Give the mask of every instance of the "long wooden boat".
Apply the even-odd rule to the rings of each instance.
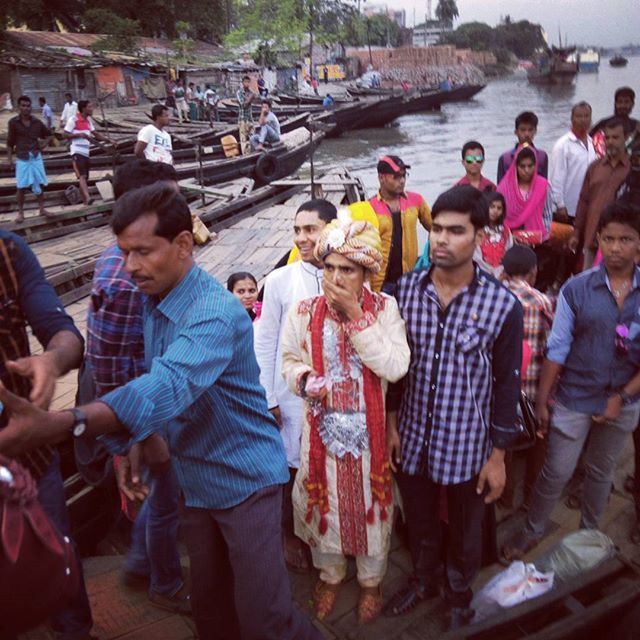
[[[464,85],[456,86],[449,91],[441,92],[442,103],[453,102],[466,101],[472,98],[487,86],[484,84],[466,84]]]
[[[368,107],[363,110],[355,128],[357,129],[383,127],[402,115],[406,113],[408,103],[404,95],[395,95],[370,101]]]
[[[174,165],[179,179],[196,178],[206,185],[212,185],[242,177],[249,177],[255,180],[257,184],[264,184],[291,174],[301,166],[326,135],[322,132],[316,132],[312,135],[306,127],[299,128],[283,135],[281,141],[273,145],[268,152],[256,152],[231,158],[221,157],[217,149],[202,153],[201,162],[194,159],[187,159]],[[69,186],[77,184],[76,176],[69,173],[49,175],[49,184],[45,192],[46,204],[64,204],[65,200],[64,192]],[[0,178],[0,213],[6,206],[15,208],[15,179],[11,176]],[[110,166],[92,171],[89,182],[90,187],[94,187],[96,182],[109,178],[114,169]],[[28,205],[33,208],[34,197],[28,195]]]

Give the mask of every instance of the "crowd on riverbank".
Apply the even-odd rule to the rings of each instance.
[[[471,587],[483,561],[520,559],[542,539],[548,517],[583,455],[582,528],[597,529],[607,503],[615,467],[640,415],[640,134],[632,113],[636,93],[624,86],[614,95],[614,114],[592,126],[590,104],[577,102],[570,111],[571,127],[548,154],[534,144],[539,118],[529,110],[515,116],[515,145],[500,155],[495,183],[485,174],[482,138],[461,144],[461,177],[429,206],[420,194],[407,190],[410,166],[399,154],[382,155],[376,166],[380,190],[370,199],[339,211],[328,200],[312,199],[300,206],[292,223],[292,249],[267,278],[261,295],[251,273],[235,273],[224,287],[194,264],[191,214],[161,142],[142,138],[137,159],[117,170],[114,185],[116,201],[111,223],[117,241],[97,262],[88,308],[88,335],[82,336],[62,308],[28,245],[16,235],[0,230],[1,334],[0,397],[3,407],[0,440],[2,499],[46,533],[40,546],[66,562],[52,573],[49,588],[65,600],[42,598],[42,612],[53,612],[52,627],[64,639],[90,638],[92,619],[79,560],[72,558],[56,444],[67,437],[92,442],[97,437],[113,460],[126,511],[134,520],[131,549],[123,567],[125,579],[148,581],[149,599],[158,606],[194,616],[200,638],[320,638],[320,632],[293,606],[287,570],[319,573],[313,604],[319,620],[332,614],[352,556],[359,584],[358,618],[365,625],[381,615],[400,616],[443,591],[452,630],[473,620]],[[23,163],[16,185],[42,184],[33,161],[44,125],[24,111],[10,127],[9,146]],[[400,511],[415,574],[403,588],[386,598],[383,592],[392,527]],[[497,551],[490,524],[495,502],[516,509],[514,486],[524,482],[525,530]],[[47,411],[58,376],[82,364],[83,397],[72,410]],[[179,527],[190,557],[190,584],[182,576],[177,547]],[[14,633],[27,627],[19,598],[7,628]],[[43,355],[30,356],[26,324],[44,347]],[[87,129],[75,119],[69,136],[84,142]],[[417,223],[430,233],[424,252],[418,250]],[[525,478],[515,477],[515,455],[526,458]],[[633,487],[640,517],[640,472]],[[24,553],[23,572],[36,556]],[[239,92],[238,103],[250,108],[251,101]],[[640,523],[629,533],[640,541]]]

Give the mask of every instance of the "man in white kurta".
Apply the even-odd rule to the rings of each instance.
[[[404,325],[394,299],[384,294],[372,293],[365,284],[370,274],[379,270],[382,258],[379,232],[364,221],[336,221],[327,227],[318,241],[315,254],[324,259],[323,295],[299,302],[290,309],[283,337],[283,373],[291,390],[306,400],[300,463],[293,494],[295,531],[298,536],[310,544],[314,566],[321,572],[314,599],[316,614],[321,619],[329,615],[335,603],[338,589],[347,572],[347,555],[355,556],[361,592],[357,613],[361,622],[369,622],[379,615],[382,603],[380,586],[386,570],[393,518],[392,481],[386,449],[384,400],[387,382],[403,378],[409,366],[409,349]]]
[[[298,210],[294,219],[293,238],[301,259],[273,271],[266,277],[261,315],[255,337],[255,351],[260,370],[260,381],[265,390],[269,408],[279,424],[290,471],[290,483],[286,486],[283,504],[283,529],[285,537],[285,558],[292,569],[309,568],[300,541],[293,533],[293,519],[291,499],[291,490],[300,459],[300,442],[303,417],[303,400],[290,392],[282,376],[282,335],[289,308],[301,300],[321,295],[322,265],[314,258],[314,251],[318,237],[328,222],[336,218],[336,207],[326,200],[316,199],[303,204]]]
[[[588,133],[591,125],[591,106],[585,102],[580,102],[573,106],[571,114],[571,130],[561,137],[554,145],[551,157],[551,169],[549,179],[550,186],[556,210],[557,221],[573,224],[582,186],[588,167],[597,157],[592,140]]]

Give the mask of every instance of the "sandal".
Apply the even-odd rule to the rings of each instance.
[[[378,618],[383,608],[383,603],[382,590],[380,585],[373,587],[361,587],[360,597],[358,604],[358,620],[360,624],[366,624],[371,622]]]
[[[521,534],[511,544],[507,543],[501,548],[498,560],[504,566],[510,565],[512,561],[522,560],[527,553],[537,546],[541,539]]]
[[[334,608],[338,592],[342,583],[334,584],[325,583],[321,580],[319,580],[316,585],[314,592],[315,608],[316,617],[321,621],[331,614]]]

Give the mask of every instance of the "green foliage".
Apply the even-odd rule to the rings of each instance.
[[[255,51],[259,53],[263,60],[274,56],[274,52],[281,51],[299,52],[303,36],[308,30],[308,21],[297,0],[250,0],[239,9],[238,24],[225,38],[225,44],[230,47],[235,47],[255,43]]]
[[[105,8],[93,8],[86,11],[83,18],[86,31],[92,33],[107,34],[92,45],[92,49],[98,51],[108,50],[129,53],[135,53],[138,49],[137,39],[140,34],[140,24],[135,20],[120,16]]]
[[[452,24],[455,18],[459,16],[456,0],[439,0],[435,13],[438,20],[448,24]]]
[[[468,48],[478,51],[492,51],[500,63],[506,64],[510,58],[512,54],[519,58],[528,58],[534,55],[535,51],[545,45],[540,25],[534,24],[528,21],[512,22],[507,15],[503,23],[493,28],[484,23],[476,22],[462,24],[455,31],[443,34],[441,39],[443,43],[453,44],[459,48]]]

